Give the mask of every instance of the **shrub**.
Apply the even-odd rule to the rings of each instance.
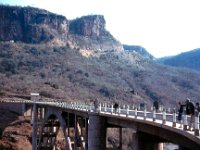
[[[59,89],[59,88],[58,84],[52,84],[51,87],[53,87],[55,89]]]
[[[74,75],[70,74],[67,76],[70,81],[74,80],[73,79],[73,76]]]
[[[41,71],[40,76],[43,80],[46,76],[47,75],[43,72],[42,73]]]
[[[29,52],[34,55],[36,55],[36,56],[40,54],[40,51],[33,47],[33,48],[30,49]]]
[[[48,98],[54,98],[54,95],[46,91],[42,91],[41,90],[40,95]]]
[[[17,65],[15,64],[17,64],[14,60],[10,59],[3,59],[0,64],[0,72],[4,73],[8,72],[12,72],[10,73],[15,74],[16,73]]]
[[[110,95],[109,91],[108,91],[107,87],[102,87],[99,91],[100,93],[106,97],[109,97]]]
[[[75,73],[79,74],[83,74],[83,71],[81,70],[79,70]]]
[[[87,73],[85,73],[85,77],[89,77],[89,74]]]

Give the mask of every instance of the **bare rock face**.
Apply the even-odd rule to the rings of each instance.
[[[56,34],[63,35],[67,35],[68,33],[68,21],[65,17],[60,15],[56,15],[47,11],[39,9],[28,7],[20,7],[4,6],[0,6],[0,40],[3,41],[8,41],[12,40],[17,41],[21,41],[29,43],[38,43],[43,41],[47,41],[53,38]]]
[[[123,49],[122,44],[113,37],[105,28],[106,20],[105,22],[104,16],[100,15],[88,15],[90,16],[85,16],[69,21],[69,32],[71,43],[74,43],[74,47],[85,50],[94,50],[100,52],[110,51],[114,51],[118,50],[120,51]],[[78,44],[77,42],[78,40]]]
[[[86,36],[108,36],[109,34],[109,32],[105,30],[105,20],[103,16],[99,15],[93,15],[91,16],[86,16],[70,21],[69,27],[70,31],[70,33],[75,34]]]
[[[27,43],[37,43],[48,42],[50,43],[57,39],[61,41],[65,44],[72,48],[77,49],[101,51],[107,51],[122,50],[123,48],[120,42],[115,39],[105,28],[106,21],[102,15],[95,15],[85,16],[69,21],[63,16],[54,14],[45,10],[30,7],[26,7],[8,6],[0,5],[0,41],[19,41]]]

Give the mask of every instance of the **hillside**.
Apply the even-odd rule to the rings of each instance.
[[[200,71],[200,59],[199,61],[200,55],[200,49],[197,49],[193,50],[186,52],[180,54],[175,56],[164,58],[163,58],[156,60],[160,63],[171,66],[178,67],[187,68],[195,70]]]
[[[129,51],[124,51],[123,45],[112,36],[105,28],[106,23],[103,16],[96,15],[90,16],[85,16],[72,20],[67,20],[65,17],[51,13],[47,11],[29,7],[23,7],[1,6],[0,21],[1,19],[0,30],[1,34],[0,51],[0,95],[2,98],[9,97],[23,97],[30,94],[30,92],[39,92],[42,97],[54,98],[60,100],[92,100],[96,99],[110,101],[122,101],[130,103],[143,103],[152,104],[152,101],[158,100],[168,107],[176,104],[177,100],[185,100],[186,96],[196,101],[199,97],[200,74],[196,72],[184,69],[177,69],[161,65],[148,58],[144,57],[140,54]],[[35,32],[28,34],[29,28]],[[5,27],[14,29],[5,31]]]
[[[123,46],[124,50],[130,52],[134,52],[142,56],[143,57],[153,60],[154,58],[146,49],[141,46],[133,45],[129,45],[125,44],[127,45],[124,44]]]

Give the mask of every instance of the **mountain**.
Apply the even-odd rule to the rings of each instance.
[[[144,103],[151,105],[153,101],[157,100],[163,103],[166,107],[175,106],[178,100],[185,100],[186,97],[190,97],[194,102],[198,100],[200,91],[199,87],[200,81],[200,73],[185,69],[180,69],[157,64],[144,48],[136,46],[124,46],[109,33],[105,28],[106,21],[102,15],[96,15],[84,16],[73,20],[69,20],[63,16],[51,13],[45,10],[29,7],[0,6],[0,86],[0,98],[9,98],[16,97],[27,98],[31,92],[39,92],[42,97],[58,99],[59,100],[91,100],[98,99],[102,101],[115,101],[139,104]]]
[[[196,49],[186,52],[180,54],[175,56],[161,58],[157,60],[157,62],[162,63],[162,64],[171,66],[178,67],[187,68],[195,70],[200,71],[200,59],[199,61],[200,55],[200,49],[198,49],[200,48]]]

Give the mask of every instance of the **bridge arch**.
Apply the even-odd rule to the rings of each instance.
[[[57,139],[56,140],[60,127],[64,137],[64,144],[62,142],[62,146],[63,144],[67,150],[68,149],[70,148],[66,148],[69,146],[66,129],[67,128],[66,123],[62,115],[62,111],[57,110],[49,108],[46,108],[46,112],[40,128],[41,131],[40,132],[39,138],[38,147],[40,147],[40,149],[44,149],[46,148],[51,149],[55,146]]]

